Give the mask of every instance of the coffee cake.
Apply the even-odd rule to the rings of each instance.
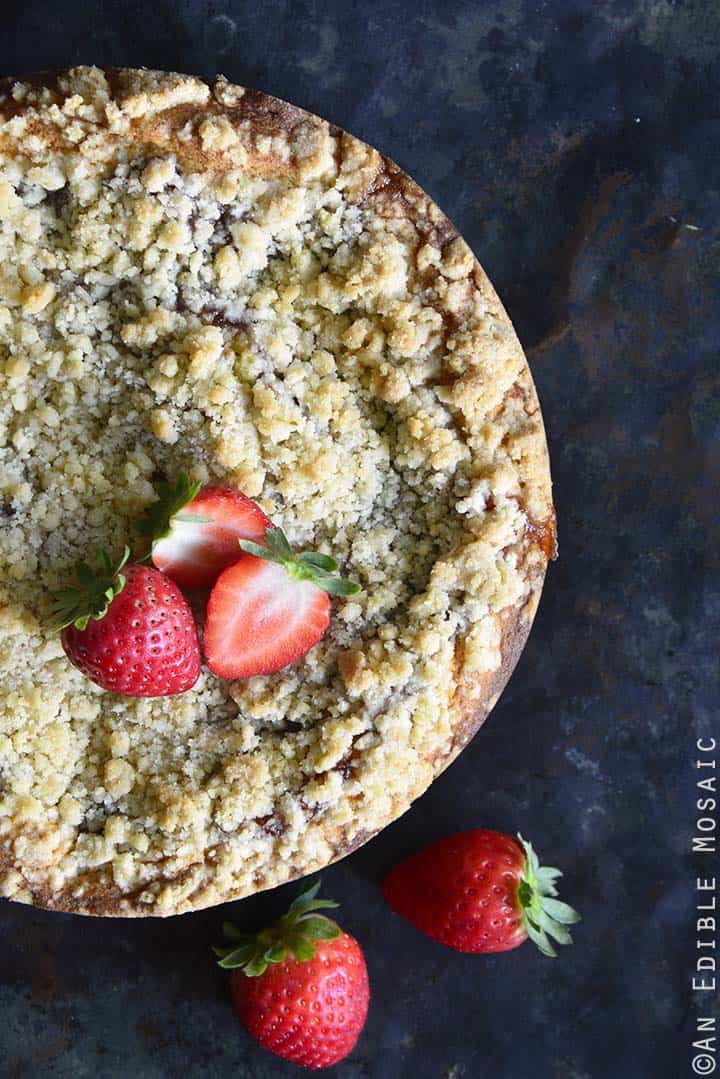
[[[465,745],[495,703],[526,639],[555,542],[548,459],[539,405],[525,358],[502,306],[466,243],[429,198],[394,163],[350,135],[283,101],[227,83],[153,71],[80,69],[5,83],[0,95],[0,895],[52,909],[99,915],[170,915],[240,897],[316,870],[354,849],[403,812]],[[230,483],[255,499],[296,545],[329,551],[364,591],[335,604],[329,633],[303,660],[273,675],[228,684],[205,671],[193,690],[175,698],[137,699],[105,693],[70,665],[48,620],[52,592],[66,580],[75,561],[102,546],[116,555],[154,495],[152,481],[183,469],[196,481]]]

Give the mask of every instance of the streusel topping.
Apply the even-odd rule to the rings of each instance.
[[[464,241],[422,192],[376,151],[300,110],[218,80],[214,87],[185,76],[76,69],[43,86],[15,83],[0,100],[0,890],[9,897],[85,912],[167,914],[241,895],[320,866],[376,831],[407,807],[457,749],[457,728],[473,697],[503,664],[503,628],[509,612],[530,619],[547,558],[552,515],[544,434],[529,372],[507,318]],[[113,696],[90,683],[66,660],[57,634],[47,627],[50,596],[98,546],[118,555],[161,475],[173,479],[182,468],[195,480],[233,484],[257,501],[295,546],[328,551],[364,592],[336,602],[329,634],[303,660],[275,675],[229,684],[205,672],[193,690],[177,698],[146,700]]]

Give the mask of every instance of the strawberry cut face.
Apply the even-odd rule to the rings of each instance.
[[[280,670],[302,656],[320,640],[329,624],[330,602],[328,594],[309,580],[294,580],[282,565],[246,554],[222,573],[215,584],[208,603],[204,645],[208,666],[217,676],[229,679],[239,679]]]
[[[261,544],[271,522],[256,503],[238,491],[227,488],[209,486],[200,490],[196,497],[171,518],[168,533],[153,544],[152,563],[185,590],[197,590],[212,587],[219,574],[242,555],[237,541],[244,538]]]

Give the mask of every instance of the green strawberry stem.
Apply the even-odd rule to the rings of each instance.
[[[254,556],[282,565],[290,576],[297,581],[309,581],[329,594],[337,596],[347,596],[356,594],[362,590],[359,583],[334,575],[338,568],[337,562],[329,556],[320,553],[303,552],[295,557],[282,528],[268,528],[265,537],[266,547],[248,540],[238,540],[240,547],[246,552]]]
[[[529,937],[546,957],[556,957],[556,953],[549,939],[551,936],[557,943],[565,945],[573,943],[567,926],[580,921],[580,915],[567,904],[555,898],[558,894],[554,882],[563,875],[557,868],[541,867],[533,846],[518,834],[518,839],[526,856],[526,863],[518,890],[518,901],[522,910],[523,925]]]
[[[180,471],[174,483],[160,481],[154,485],[159,500],[149,506],[142,517],[134,525],[135,529],[150,541],[150,552],[155,544],[169,535],[172,528],[173,519],[190,520],[198,524],[209,520],[209,518],[196,516],[183,516],[181,512],[185,506],[194,500],[201,488],[201,483],[192,481],[186,472]]]
[[[261,976],[270,964],[284,961],[290,951],[300,961],[312,959],[315,953],[315,941],[336,939],[341,933],[339,927],[327,917],[313,913],[319,910],[337,908],[338,904],[333,901],[316,898],[320,885],[319,879],[315,884],[305,886],[292,903],[287,913],[271,926],[256,933],[242,932],[230,923],[224,923],[223,931],[231,946],[213,949],[218,957],[218,965],[224,969],[241,969],[249,977]]]
[[[76,584],[59,591],[55,596],[52,610],[55,629],[60,630],[72,625],[79,630],[85,630],[90,619],[99,620],[105,616],[112,601],[125,587],[125,578],[121,571],[130,557],[130,548],[125,546],[123,554],[118,564],[114,568],[107,554],[102,548],[98,549],[101,567],[98,572],[92,570],[85,562],[81,561],[76,564]]]

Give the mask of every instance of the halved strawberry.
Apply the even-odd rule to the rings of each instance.
[[[238,539],[243,538],[262,542],[271,522],[256,503],[236,489],[220,486],[204,486],[191,482],[186,473],[180,472],[175,484],[163,483],[156,485],[159,500],[152,505],[136,527],[152,541],[152,563],[184,589],[191,590],[211,587],[221,571],[238,559]]]
[[[204,635],[204,648],[208,666],[216,675],[228,679],[241,679],[282,669],[309,651],[322,637],[329,623],[330,611],[329,595],[351,595],[361,590],[358,584],[333,575],[337,569],[337,562],[325,555],[305,551],[295,558],[282,529],[270,527],[265,536],[267,547],[241,539],[240,546],[246,553],[221,573],[209,597]]]

